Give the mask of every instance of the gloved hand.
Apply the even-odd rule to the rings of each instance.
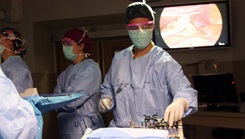
[[[164,115],[164,121],[167,122],[168,122],[169,126],[173,126],[173,123],[178,121],[182,119],[183,115],[185,110],[188,109],[189,105],[188,101],[184,98],[179,98],[177,99],[170,104],[167,108]]]
[[[25,90],[26,91],[22,93],[19,95],[23,98],[30,96],[36,96],[34,95],[38,96],[39,95],[37,89],[38,88],[29,88]]]
[[[105,112],[111,109],[112,103],[112,99],[110,97],[107,97],[100,99],[98,107],[100,112],[104,113]]]

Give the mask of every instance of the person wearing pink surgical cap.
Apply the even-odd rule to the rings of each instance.
[[[33,88],[33,81],[30,69],[23,59],[26,53],[26,48],[22,45],[24,45],[25,41],[20,33],[16,28],[6,27],[7,28],[3,28],[0,32],[0,55],[2,60],[1,67],[3,71],[3,72],[14,84],[19,94],[23,93],[29,88]]]

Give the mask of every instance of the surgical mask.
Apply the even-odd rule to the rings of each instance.
[[[73,61],[74,61],[77,56],[77,55],[73,53],[73,47],[71,46],[67,46],[63,45],[63,51],[64,55],[68,60]]]
[[[5,49],[14,53],[15,55],[16,53],[16,52],[10,49],[5,47],[0,44],[0,54],[1,56],[4,49]],[[7,38],[1,38],[0,41],[4,39],[9,39]]]
[[[146,48],[151,41],[152,39],[152,29],[139,29],[135,30],[128,30],[129,37],[130,37],[134,45],[135,46],[140,49],[142,49]]]
[[[0,56],[1,56],[4,49],[5,49],[0,43]]]
[[[9,51],[14,53],[15,55],[16,53],[16,52],[8,48],[4,47],[0,44],[0,55],[2,55],[2,53],[5,49]]]
[[[1,56],[4,49],[4,48],[0,43],[0,65],[2,63],[2,59]]]

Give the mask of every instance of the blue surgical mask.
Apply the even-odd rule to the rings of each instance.
[[[151,41],[152,39],[152,29],[140,29],[136,30],[128,30],[129,37],[130,37],[134,45],[135,46],[140,49],[143,49],[147,47]]]
[[[63,51],[64,55],[68,60],[73,61],[74,61],[77,56],[77,55],[73,53],[73,47],[71,46],[64,46],[63,44]]]

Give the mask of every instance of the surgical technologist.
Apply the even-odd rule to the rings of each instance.
[[[156,113],[172,126],[174,122],[176,122],[184,117],[197,111],[197,92],[192,88],[190,83],[184,74],[180,65],[164,50],[160,47],[155,45],[152,41],[152,34],[154,27],[154,12],[149,5],[144,2],[136,2],[129,5],[126,9],[126,26],[128,33],[133,45],[126,48],[115,55],[108,73],[105,78],[101,88],[101,98],[99,104],[99,109],[102,113],[110,110],[113,111],[113,118],[109,126],[124,127],[129,127],[131,122],[139,123],[144,120],[144,115],[152,115]]]

